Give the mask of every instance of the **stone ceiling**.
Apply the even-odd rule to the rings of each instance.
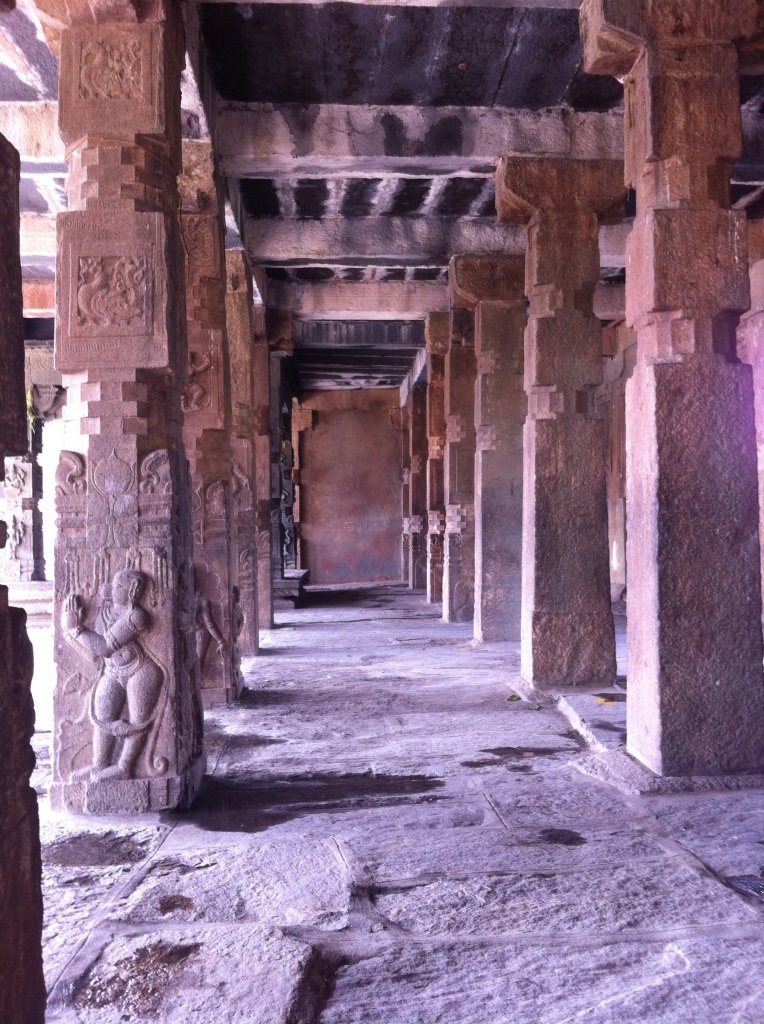
[[[523,252],[523,231],[496,224],[493,175],[498,158],[507,153],[612,156],[620,153],[622,88],[615,80],[583,74],[576,0],[486,0],[385,4],[374,3],[261,3],[186,3],[189,61],[184,93],[184,127],[189,136],[211,133],[225,178],[235,226],[253,261],[268,305],[295,316],[295,362],[302,388],[397,385],[422,342],[421,325],[426,312],[448,309],[445,271],[450,255],[467,252]],[[51,281],[55,263],[54,215],[65,206],[63,149],[55,134],[56,62],[43,42],[30,0],[20,0],[18,10],[0,16],[0,130],[16,141],[22,152],[22,248],[26,281]],[[764,77],[741,79],[746,150],[737,172],[732,199],[754,216],[764,216]],[[628,223],[602,228],[602,280],[622,284]],[[612,286],[601,301],[609,317],[618,304]],[[32,132],[19,127],[19,117],[38,122]],[[417,323],[417,341],[402,328]]]

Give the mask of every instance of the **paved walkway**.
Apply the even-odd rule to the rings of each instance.
[[[317,595],[310,609],[280,613],[262,657],[250,663],[246,700],[208,715],[209,778],[192,812],[139,818],[74,819],[42,812],[46,885],[46,969],[52,991],[48,1022],[198,1024],[758,1024],[764,1021],[764,892],[764,793],[759,791],[631,798],[577,770],[591,756],[555,707],[512,697],[519,656],[513,645],[474,647],[468,627],[444,625],[420,597],[397,587]],[[605,696],[598,699],[603,715],[623,708]]]

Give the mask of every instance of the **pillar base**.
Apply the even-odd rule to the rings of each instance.
[[[244,687],[242,682],[242,686],[203,687],[201,691],[202,703],[204,709],[219,705],[232,703],[238,700]]]
[[[587,614],[546,614],[533,616],[528,636],[524,637],[522,653],[522,676],[538,690],[589,686],[610,687],[617,676],[613,617],[610,613],[587,612]],[[526,649],[527,644],[531,646],[532,652]]]
[[[120,814],[143,813],[186,808],[192,803],[198,791],[206,769],[206,758],[202,755],[181,775],[163,776],[150,779],[140,779],[62,783],[53,783],[50,792],[51,808],[55,811],[96,814]]]

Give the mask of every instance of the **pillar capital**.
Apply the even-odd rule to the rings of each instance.
[[[764,31],[764,4],[759,0],[739,0],[735,4],[711,3],[704,0],[584,0],[580,12],[585,70],[591,74],[622,76],[630,72],[644,47],[662,47],[675,49],[735,42],[746,56],[748,52],[748,43]]]
[[[444,356],[449,348],[451,333],[451,320],[449,312],[438,312],[427,315],[425,322],[425,339],[427,352],[431,356]]]
[[[474,310],[480,302],[502,302],[506,303],[525,302],[525,259],[521,256],[479,255],[452,256],[449,265],[449,289],[452,306]]]
[[[496,202],[499,220],[505,223],[527,223],[538,212],[562,217],[593,213],[602,219],[622,216],[625,193],[623,163],[617,160],[578,160],[549,157],[505,157],[500,160],[496,175]]]

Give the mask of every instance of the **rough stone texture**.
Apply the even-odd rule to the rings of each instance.
[[[737,889],[741,876],[760,880],[763,791],[628,797],[578,771],[589,757],[551,702],[508,701],[519,678],[520,643],[473,645],[471,624],[444,625],[424,597],[397,586],[312,589],[310,607],[276,613],[277,629],[263,636],[264,657],[247,663],[249,686],[240,704],[208,711],[206,739],[211,774],[190,812],[135,820],[51,817],[43,821],[50,1019],[58,1024],[118,1024],[125,1016],[179,1024],[198,1015],[226,1024],[471,1022],[553,1024],[572,1019],[687,1024],[754,1024],[764,1011],[759,963],[764,947],[761,902]]]
[[[595,393],[595,406],[597,413],[605,422],[607,438],[607,486],[611,600],[617,602],[624,598],[627,584],[626,545],[627,532],[626,513],[626,383],[633,373],[636,359],[636,336],[625,323],[603,329],[604,382]]]
[[[426,410],[428,451],[426,491],[427,517],[427,599],[429,603],[442,602],[443,590],[444,536],[445,528],[444,471],[445,435],[445,358],[450,342],[450,317],[447,312],[429,314],[426,321],[426,340],[428,371]]]
[[[56,479],[58,530],[55,555],[55,655],[58,673],[54,705],[54,778],[50,796],[55,808],[98,813],[148,811],[190,802],[204,771],[198,667],[194,634],[195,601],[191,552],[190,495],[182,433],[181,391],[187,364],[181,277],[182,261],[176,176],[180,168],[179,76],[184,53],[177,11],[168,8],[162,21],[76,24],[62,35],[60,125],[69,145],[68,212],[60,216],[58,229],[56,362],[69,389],[67,450],[62,452]]]
[[[35,761],[30,742],[34,729],[34,710],[31,693],[34,654],[26,630],[26,612],[8,605],[8,588],[0,585],[0,1019],[17,1024],[42,1024],[45,1017],[45,994],[41,948],[42,912],[40,846],[37,798],[29,783]],[[6,471],[5,488],[9,488],[8,468],[18,465],[13,458],[26,450],[27,440],[24,400],[24,355],[18,225],[19,158],[14,148],[0,135],[0,358],[0,472]],[[0,549],[5,546],[8,539],[4,521],[0,523]],[[10,543],[15,543],[12,525]]]
[[[8,540],[0,568],[0,577],[5,581],[30,581],[41,578],[35,570],[40,568],[35,559],[35,534],[39,532],[40,513],[39,508],[39,491],[35,493],[34,483],[39,483],[36,458],[26,456],[5,459],[5,479],[0,485],[0,516],[7,526]]]
[[[232,412],[231,367],[226,324],[226,283],[222,207],[222,187],[210,142],[184,140],[182,146],[183,170],[178,182],[181,202],[180,224],[186,259],[186,302],[188,345],[187,383],[182,398],[184,416],[183,437],[190,465],[196,599],[195,637],[200,669],[202,700],[205,705],[235,699],[242,686],[238,640],[246,614],[241,603],[238,575],[240,554],[251,550],[254,512],[251,464],[244,444],[236,444]]]
[[[265,548],[270,555],[270,479],[266,476],[265,489],[258,487],[256,428],[263,426],[255,414],[254,379],[254,329],[252,273],[244,250],[230,250],[225,253],[226,269],[226,332],[231,366],[232,500],[234,549],[238,564],[236,569],[243,620],[238,649],[243,657],[257,654],[259,639],[259,618],[258,599],[260,562],[258,514],[259,500],[265,498],[268,512],[265,525]],[[266,458],[268,471],[270,467],[270,453],[267,449],[261,456]],[[270,581],[270,558],[266,570]]]
[[[475,593],[474,630],[477,641],[520,640],[523,482],[523,427],[528,407],[523,385],[523,336],[526,320],[524,285],[525,261],[519,257],[502,259],[488,256],[453,257],[449,272],[452,301],[475,312],[475,345],[477,369],[475,400],[476,456],[475,469]]]
[[[735,326],[750,301],[744,212],[730,209],[730,172],[741,151],[737,45],[760,32],[761,5],[751,2],[732,9],[686,0],[673,0],[649,7],[585,0],[582,18],[587,70],[626,75],[626,181],[636,189],[638,211],[628,248],[627,319],[638,333],[637,366],[627,388],[627,498],[630,522],[628,549],[630,608],[640,610],[629,617],[629,698],[627,710],[629,752],[658,774],[671,775],[713,774],[764,767],[764,674],[762,669],[761,584],[754,405],[751,370],[735,358]]]
[[[273,627],[273,595],[272,591],[273,565],[271,538],[271,445],[270,422],[270,354],[265,327],[264,308],[255,309],[252,361],[253,378],[254,440],[255,444],[256,496],[258,607],[260,627],[266,629]]]
[[[399,398],[396,390],[361,390],[349,392],[315,392],[304,399],[299,407],[305,428],[299,432],[299,452],[301,567],[309,570],[311,583],[328,584],[399,579],[400,546],[400,467],[399,434],[393,422]]]
[[[406,525],[409,537],[408,554],[409,559],[408,582],[411,589],[427,589],[427,483],[429,450],[427,424],[427,389],[425,385],[416,385],[411,389],[408,399],[409,472],[408,487],[409,504]]]
[[[446,443],[444,462],[444,480],[446,515],[443,596],[443,617],[446,622],[472,622],[474,610],[475,540],[474,471],[476,439],[474,417],[475,384],[477,371],[474,344],[474,315],[467,310],[454,309],[451,315],[451,341],[446,357],[445,382]]]
[[[3,370],[0,380],[0,460],[8,455],[21,455],[27,448],[27,429],[24,398],[24,358],[19,230],[19,193],[20,163],[18,151],[0,134],[0,251],[3,255],[2,273],[0,277],[0,360]]]
[[[601,328],[593,310],[592,298],[599,273],[598,233],[600,216],[617,213],[625,195],[622,165],[617,161],[602,161],[505,158],[497,170],[497,207],[500,219],[529,221],[526,284],[530,307],[525,342],[525,385],[528,396],[528,416],[524,430],[522,645],[524,678],[541,688],[570,684],[609,684],[615,677],[615,650],[608,567],[605,429],[594,415],[592,390],[602,381]]]

